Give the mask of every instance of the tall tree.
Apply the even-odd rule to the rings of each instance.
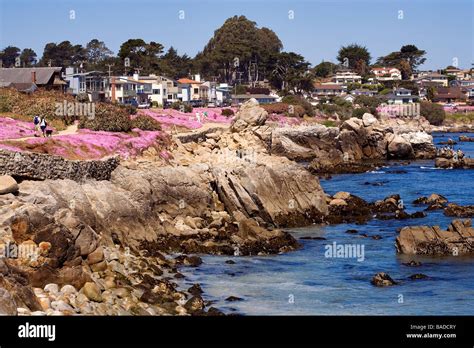
[[[16,58],[20,56],[20,50],[18,47],[10,46],[6,46],[0,54],[0,58],[2,62],[3,67],[14,67],[15,65]]]
[[[35,65],[37,61],[37,55],[35,51],[33,49],[29,48],[24,48],[26,49],[23,49],[20,55],[20,58],[22,66],[29,67]]]
[[[412,72],[414,71],[422,64],[426,61],[425,54],[426,56],[426,51],[418,49],[415,45],[406,45],[401,47],[399,51],[392,52],[385,56],[377,58],[377,64],[396,67],[401,70],[403,79],[408,79]]]
[[[276,59],[276,55],[281,51],[282,45],[281,41],[273,31],[267,28],[258,28],[255,22],[249,20],[244,16],[235,16],[227,19],[221,27],[214,32],[214,36],[209,41],[204,48],[195,58],[195,64],[203,73],[207,77],[214,77],[222,81],[231,82],[236,80],[240,80],[249,82],[263,79],[273,70]]]
[[[283,52],[278,55],[275,69],[272,72],[270,80],[273,86],[279,89],[293,92],[299,94],[305,91],[312,89],[312,83],[313,75],[308,71],[310,64],[302,56],[293,52]]]
[[[161,72],[166,76],[176,79],[187,76],[191,70],[191,58],[185,54],[181,56],[179,55],[177,50],[172,47],[170,47],[166,53],[161,58],[160,67],[161,65]]]
[[[44,50],[43,55],[40,61],[40,65],[45,66],[58,66],[62,67],[75,66],[79,66],[82,62],[86,61],[86,50],[80,45],[73,45],[68,41],[64,41],[58,44],[54,43],[46,43]]]
[[[111,57],[114,53],[109,49],[108,49],[104,42],[97,39],[92,39],[86,46],[86,53],[87,59],[90,64],[95,65],[107,58]]]
[[[370,65],[371,57],[370,53],[366,47],[354,43],[347,46],[342,46],[338,52],[337,60],[343,65],[349,68],[354,70],[360,74],[365,74],[365,68]]]
[[[163,52],[163,46],[159,43],[152,41],[148,43],[141,39],[129,39],[121,45],[118,55],[123,63],[128,58],[130,61],[130,67],[124,67],[128,72],[132,72],[137,69],[140,70],[140,74],[155,73],[160,71],[159,60],[160,56]]]
[[[331,62],[327,62],[323,61],[312,69],[313,74],[317,77],[322,78],[326,78],[334,74],[337,68],[337,65]]]

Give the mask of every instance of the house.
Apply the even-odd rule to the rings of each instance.
[[[87,94],[91,102],[98,101],[104,101],[105,99],[109,81],[105,74],[99,71],[80,72],[76,69],[72,67],[67,67],[63,76],[64,79],[68,84],[66,92],[75,96],[82,94]]]
[[[356,73],[349,70],[341,70],[343,71],[338,71],[332,78],[332,82],[339,84],[347,85],[349,83],[362,83],[362,78],[361,76],[356,74]]]
[[[385,95],[384,98],[387,102],[389,104],[401,104],[414,103],[418,101],[419,97],[417,96],[413,96],[411,90],[403,88],[395,88],[392,93]]]
[[[446,69],[445,70],[445,74],[448,75],[454,76],[456,80],[468,80],[472,78],[471,70],[469,69],[461,70],[463,69],[455,68],[448,68]]]
[[[371,69],[371,73],[375,75],[375,80],[382,81],[388,81],[401,80],[402,78],[401,72],[398,68],[390,67],[376,67]]]
[[[278,99],[274,96],[262,94],[239,94],[237,95],[232,95],[232,103],[235,104],[239,105],[247,101],[252,98],[254,98],[261,104],[266,104],[273,103]]]
[[[33,90],[37,88],[53,89],[63,91],[65,91],[67,84],[62,78],[61,73],[62,67],[34,67],[32,68],[0,68],[0,87],[11,87],[15,88],[17,87],[23,90]]]
[[[357,96],[355,96],[351,94],[348,94],[344,96],[343,99],[343,100],[348,102],[353,103],[356,97]]]
[[[195,100],[207,101],[209,93],[209,86],[203,84],[200,79],[200,75],[194,75],[194,79],[184,78],[178,79],[178,83],[182,90],[181,99],[184,102]]]
[[[168,103],[172,103],[178,101],[181,93],[181,90],[178,85],[177,81],[167,77],[152,74],[148,76],[140,76],[138,80],[145,82],[151,83],[151,92],[148,97],[150,101],[155,103],[161,107]]]
[[[357,96],[361,95],[368,96],[372,97],[377,95],[378,93],[378,91],[377,90],[363,89],[356,89],[351,92],[352,95]]]
[[[440,86],[445,87],[449,86],[448,85],[448,76],[442,74],[431,72],[421,72],[423,73],[419,73],[417,78],[416,79],[416,84],[420,84],[424,82],[433,82]]]
[[[318,100],[322,98],[329,98],[346,94],[347,88],[344,86],[340,84],[322,84],[316,83],[311,94],[311,97]]]
[[[465,92],[464,94],[461,88],[462,87],[440,87],[436,89],[435,94],[433,100],[433,102],[442,103],[465,102],[467,98],[466,97]]]
[[[110,77],[109,86],[106,94],[107,98],[113,102],[116,101],[120,103],[129,103],[133,101],[137,101],[139,103],[146,103],[150,102],[151,98],[150,97],[152,93],[152,82],[148,81],[139,80],[139,76],[136,74],[132,77],[128,76]]]

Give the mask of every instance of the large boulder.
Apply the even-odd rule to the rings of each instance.
[[[393,135],[391,139],[388,144],[388,154],[390,158],[405,159],[410,159],[415,157],[414,151],[412,146],[408,140],[400,135]]]
[[[251,98],[241,106],[232,124],[231,129],[236,132],[240,132],[247,127],[260,126],[264,124],[268,118],[268,114],[266,110],[259,106],[258,102],[255,98]]]
[[[5,194],[14,193],[18,192],[19,188],[18,184],[14,178],[8,175],[4,175],[0,176],[0,195]]]

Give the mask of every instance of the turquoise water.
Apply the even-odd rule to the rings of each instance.
[[[439,211],[432,211],[423,219],[379,221],[374,219],[367,224],[316,225],[288,230],[297,238],[304,236],[323,237],[327,240],[300,240],[304,248],[297,251],[280,255],[260,257],[235,257],[203,256],[204,263],[197,269],[183,270],[188,284],[199,282],[204,290],[204,298],[226,312],[250,315],[422,315],[474,315],[474,258],[454,256],[446,257],[408,257],[397,254],[394,244],[398,228],[409,225],[439,225],[445,229],[451,220]],[[369,201],[373,201],[396,193],[400,194],[410,212],[425,209],[410,204],[415,198],[435,192],[443,195],[451,201],[460,204],[474,204],[474,172],[470,170],[443,170],[434,168],[433,161],[416,161],[409,163],[392,163],[386,167],[362,174],[339,175],[320,182],[327,193],[333,194],[338,191],[348,191]],[[364,247],[364,258],[362,262],[354,258],[325,258],[325,246],[334,242]],[[393,279],[401,281],[400,285],[378,289],[369,283],[376,272],[387,272]],[[474,157],[474,143],[459,143],[459,147],[469,156]],[[434,134],[435,144],[450,138],[457,139],[459,134]],[[428,274],[429,279],[409,280],[409,276],[416,273]],[[409,267],[402,264],[413,259],[423,263],[418,267]],[[241,297],[243,301],[231,302],[224,301],[230,295]],[[344,233],[349,229],[359,230],[359,235]],[[383,237],[379,241],[370,237],[377,234]],[[234,260],[235,264],[224,263],[230,259]],[[369,237],[363,238],[360,233],[366,233]]]

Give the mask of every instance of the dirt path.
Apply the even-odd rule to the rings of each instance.
[[[78,131],[78,124],[75,123],[75,124],[69,126],[64,130],[57,132],[51,135],[51,137],[55,137],[63,135],[67,135],[76,134]],[[18,138],[14,139],[7,139],[5,140],[14,141],[26,141],[26,140],[38,138],[38,137],[33,136],[29,136],[29,137]]]

